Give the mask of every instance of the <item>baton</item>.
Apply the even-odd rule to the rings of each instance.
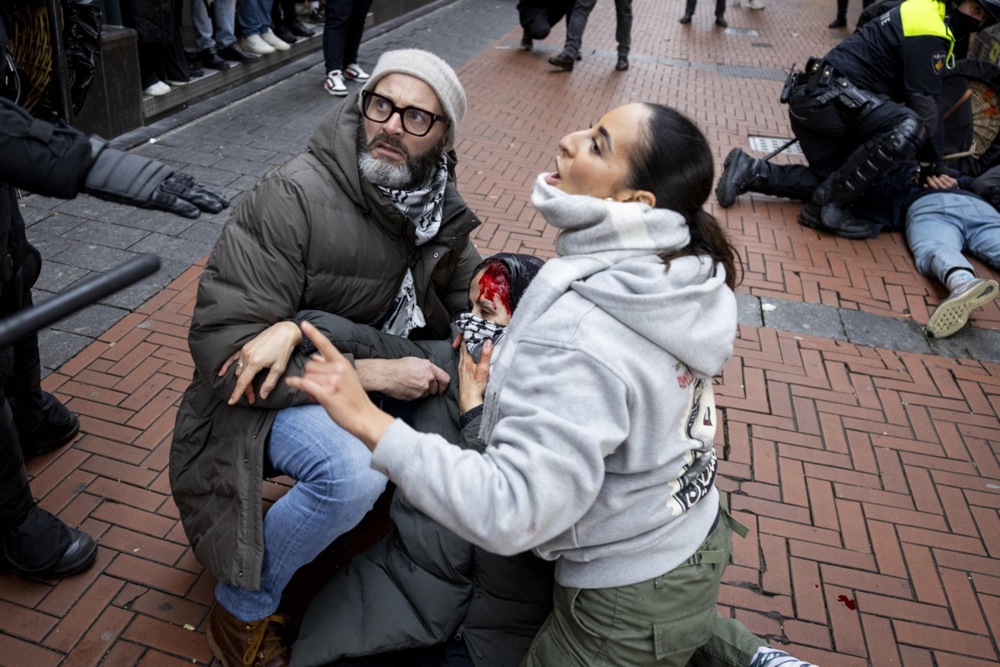
[[[156,272],[160,266],[160,258],[152,254],[142,254],[114,268],[92,277],[41,303],[24,310],[16,312],[0,320],[0,345],[8,344],[80,310]]]
[[[762,161],[767,162],[772,158],[789,148],[799,140],[796,138],[792,138],[776,149],[767,155],[762,158],[761,157]]]

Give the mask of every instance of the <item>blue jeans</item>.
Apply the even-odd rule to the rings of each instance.
[[[238,0],[236,7],[236,14],[242,36],[246,37],[263,34],[270,29],[273,0]]]
[[[233,44],[236,40],[234,32],[235,26],[236,0],[214,0],[211,4],[212,15],[210,18],[206,4],[206,0],[191,0],[191,12],[192,22],[196,32],[196,47],[200,51],[216,47],[223,49]],[[213,25],[214,27],[214,41],[213,38]]]
[[[906,235],[908,244],[914,256],[917,269],[923,275],[936,278],[945,284],[947,275],[952,269],[961,268],[974,272],[972,265],[963,254],[964,249],[996,268],[1000,268],[1000,213],[989,204],[978,198],[947,191],[942,191],[922,196],[910,205],[906,219]]]
[[[323,35],[323,48],[326,71],[342,70],[346,65],[356,64],[361,40],[367,14],[372,4],[372,0],[327,0],[325,8],[325,19]]]
[[[582,43],[583,34],[590,14],[596,4],[597,0],[577,0],[567,20],[567,31],[564,48],[564,52],[574,57],[578,54]],[[632,22],[631,0],[615,0],[616,14],[616,40],[618,44],[618,55],[627,56],[630,51],[630,38]]]
[[[218,602],[240,620],[249,622],[264,618],[276,612],[283,591],[293,575],[300,567],[310,562],[337,538],[357,525],[374,504],[386,487],[388,478],[370,468],[370,453],[365,445],[335,424],[320,405],[308,405],[284,409],[278,412],[269,437],[266,453],[267,464],[275,471],[296,480],[296,484],[268,510],[264,518],[264,554],[260,590],[253,591],[218,583],[215,593]]]

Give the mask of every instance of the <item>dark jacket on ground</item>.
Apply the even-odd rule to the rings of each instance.
[[[551,608],[554,565],[526,552],[509,558],[491,554],[467,542],[414,508],[398,491],[389,509],[395,529],[371,549],[355,557],[320,590],[308,608],[292,653],[293,666],[325,665],[338,659],[434,645],[460,635],[477,667],[517,667]],[[357,357],[388,358],[423,355],[453,376],[447,393],[423,400],[412,420],[418,430],[438,433],[461,446],[482,450],[478,416],[462,421],[461,432],[458,425],[456,352],[447,341],[417,342],[381,334],[343,321],[340,327],[332,327],[326,332],[338,348]]]
[[[378,327],[395,298],[408,267],[412,268],[418,302],[428,325],[413,332],[413,338],[449,338],[451,317],[467,307],[469,280],[481,257],[468,236],[479,223],[450,182],[445,194],[443,219],[438,236],[417,248],[413,226],[375,186],[362,179],[357,168],[356,138],[360,119],[357,93],[325,116],[309,141],[308,150],[265,176],[236,207],[212,253],[200,282],[189,342],[196,371],[178,412],[170,458],[170,479],[173,497],[198,561],[218,580],[243,588],[258,589],[263,553],[261,483],[264,473],[264,447],[276,410],[306,402],[306,397],[280,382],[269,397],[252,405],[228,406],[226,402],[235,385],[234,369],[220,379],[216,373],[231,354],[270,325],[283,320],[300,320],[308,310],[310,321],[324,331],[324,313],[334,313],[356,322]],[[286,374],[300,375],[308,357],[301,349],[292,354]]]

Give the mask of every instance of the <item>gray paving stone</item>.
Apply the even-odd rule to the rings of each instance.
[[[849,337],[841,318],[842,310],[822,305],[763,298],[761,302],[764,326],[805,335],[828,337],[847,341]]]
[[[92,221],[88,221],[68,231],[64,237],[87,243],[96,243],[113,248],[126,249],[148,236],[150,232],[140,229],[115,224]]]
[[[1000,361],[1000,331],[988,330],[967,326],[952,336],[944,339],[928,339],[928,343],[933,352],[939,355],[960,358],[970,357],[979,361],[996,363]]]
[[[129,313],[130,309],[112,307],[100,304],[94,304],[66,318],[52,327],[65,334],[95,338],[106,331]]]
[[[33,289],[33,298],[36,303],[41,300],[37,296],[44,292],[56,293],[63,291],[91,273],[90,271],[77,267],[71,266],[50,260],[43,262],[40,275]]]
[[[59,253],[53,257],[55,261],[96,272],[103,271],[117,266],[134,257],[135,253],[93,244],[87,244],[77,243],[72,247]]]
[[[38,338],[41,364],[43,376],[53,371],[80,352],[93,342],[95,338],[66,332],[53,328],[39,331]]]
[[[132,246],[130,250],[137,253],[150,253],[159,255],[161,259],[165,258],[192,264],[209,253],[214,245],[214,239],[210,242],[203,242],[167,236],[153,233]]]
[[[909,320],[900,320],[852,310],[841,309],[840,314],[850,342],[859,345],[919,353],[932,353],[921,326]]]
[[[760,328],[763,324],[760,299],[751,295],[743,293],[736,293],[737,306],[738,310],[738,322]]]

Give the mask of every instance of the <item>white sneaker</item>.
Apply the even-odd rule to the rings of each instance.
[[[251,35],[242,39],[240,45],[243,50],[262,55],[275,53],[276,49],[263,40],[261,35]]]
[[[169,93],[171,89],[169,85],[161,81],[157,81],[143,90],[144,94],[152,96],[160,96]]]
[[[329,94],[335,96],[347,96],[348,90],[345,84],[341,70],[334,70],[329,72],[324,82],[324,87]]]
[[[765,9],[765,5],[763,0],[749,0],[746,5],[746,7],[756,10],[761,10]]]
[[[290,45],[286,42],[275,35],[271,29],[268,29],[268,31],[260,35],[264,42],[271,46],[276,50],[281,51],[286,51],[290,49]]]
[[[949,297],[942,302],[931,316],[926,327],[927,334],[934,338],[942,338],[950,336],[966,325],[969,316],[973,310],[985,305],[1000,295],[997,281],[977,278],[961,284],[951,291]]]
[[[348,79],[358,81],[367,81],[371,76],[363,70],[358,64],[349,64],[343,71],[343,76]]]

